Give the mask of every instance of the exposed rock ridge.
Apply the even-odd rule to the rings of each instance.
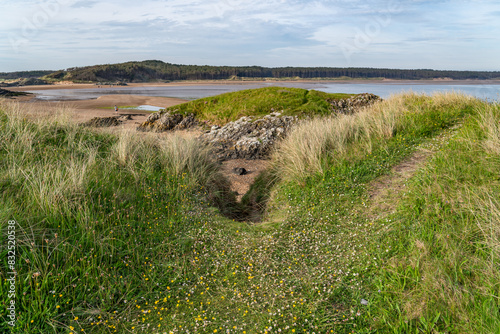
[[[268,157],[274,144],[279,140],[284,138],[291,127],[298,122],[298,117],[294,116],[281,116],[281,113],[275,112],[258,119],[250,116],[243,117],[234,122],[231,122],[222,127],[217,126],[213,126],[210,131],[200,136],[201,140],[212,145],[219,160],[240,159],[262,159]]]
[[[138,126],[137,130],[142,131],[146,131],[161,132],[171,130],[180,130],[189,128],[199,124],[198,123],[193,114],[186,116],[169,111],[162,110],[162,111],[149,115],[145,122]]]
[[[356,112],[361,108],[370,105],[382,99],[378,96],[370,93],[363,93],[361,94],[355,95],[346,99],[341,99],[329,100],[328,102],[332,105],[332,109],[337,113],[346,114],[350,114]]]

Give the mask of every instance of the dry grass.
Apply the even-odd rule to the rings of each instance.
[[[500,154],[500,113],[498,105],[488,105],[484,111],[480,113],[479,120],[480,125],[484,130],[487,136],[487,138],[484,143],[484,147],[489,153],[496,154]]]
[[[161,137],[152,135],[139,135],[131,131],[123,131],[115,135],[103,134],[92,129],[80,127],[69,119],[67,110],[61,109],[56,111],[38,110],[20,103],[3,100],[0,103],[1,117],[5,117],[2,127],[0,148],[5,151],[4,162],[8,168],[4,168],[2,177],[23,185],[23,190],[33,199],[32,204],[49,211],[51,207],[63,209],[77,196],[84,193],[90,179],[99,173],[97,169],[112,171],[115,167],[122,168],[137,180],[143,172],[160,165],[174,175],[182,176],[184,172],[189,174],[191,184],[203,184],[213,178],[219,167],[212,159],[206,147],[201,146],[194,138],[184,139],[174,135]],[[44,149],[46,140],[53,140],[58,136],[65,139],[57,144],[61,153],[61,161],[46,158],[40,151]],[[97,142],[92,145],[84,138],[87,134],[91,136],[101,135],[109,139],[109,143],[113,143],[107,152],[98,157],[100,148],[108,144]]]
[[[328,118],[321,118],[305,121],[298,125],[281,144],[274,153],[274,166],[283,172],[280,173],[291,179],[300,178],[313,173],[324,172],[324,158],[345,153],[351,143],[356,142],[365,144],[367,151],[371,150],[372,140],[376,138],[388,138],[393,135],[399,118],[406,109],[405,105],[406,95],[400,95],[372,105],[353,115],[335,115]]]
[[[184,138],[174,135],[166,137],[159,142],[162,157],[167,168],[178,175],[182,175],[184,173],[191,175],[196,182],[202,180],[206,181],[211,179],[213,175],[219,168],[218,164],[216,162],[211,156],[208,147],[201,145],[199,141],[194,138]]]
[[[431,97],[414,93],[405,93],[392,96],[388,99],[371,105],[352,115],[334,115],[328,118],[319,118],[302,122],[291,133],[279,146],[274,153],[274,167],[281,171],[280,174],[289,179],[302,178],[307,175],[324,172],[325,160],[345,153],[351,143],[361,144],[367,152],[371,152],[373,141],[392,137],[396,131],[404,130],[413,126],[405,115],[409,113],[424,113],[429,110],[442,110],[451,106],[456,109],[465,107],[472,104],[475,99],[469,96],[454,92],[436,94]]]

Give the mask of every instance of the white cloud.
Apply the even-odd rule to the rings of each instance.
[[[458,69],[470,67],[474,59],[473,50],[481,50],[481,62],[485,69],[500,69],[500,62],[497,58],[499,39],[493,32],[500,30],[500,4],[492,0],[463,1],[393,0],[319,0],[315,1],[295,0],[167,0],[98,0],[3,0],[0,16],[0,27],[7,37],[0,41],[0,57],[0,71],[23,69],[34,64],[39,64],[31,68],[57,68],[127,60],[158,59],[183,63],[234,64],[244,65],[253,64],[268,66],[323,66],[416,67],[446,68],[451,65]],[[346,57],[346,48],[351,48],[351,57]],[[17,56],[6,58],[9,51]],[[457,58],[450,62],[452,54]]]

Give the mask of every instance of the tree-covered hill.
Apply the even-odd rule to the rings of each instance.
[[[63,80],[68,80],[76,82],[90,82],[109,81],[142,82],[180,80],[215,80],[235,78],[271,78],[275,79],[290,78],[301,78],[305,79],[322,78],[380,78],[413,80],[442,78],[461,79],[491,79],[500,78],[500,72],[474,71],[448,71],[425,69],[406,70],[396,69],[354,68],[320,67],[283,67],[271,68],[256,66],[232,66],[184,65],[167,63],[156,60],[138,62],[134,61],[123,63],[70,68],[66,70],[62,70],[46,75],[45,79],[54,81]]]

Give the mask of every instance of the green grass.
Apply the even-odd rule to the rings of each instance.
[[[119,137],[37,117],[31,122],[18,105],[4,104],[0,116],[0,217],[3,231],[0,299],[8,302],[6,275],[6,221],[16,219],[17,259],[16,301],[19,312],[14,332],[31,333],[246,333],[496,333],[499,328],[499,229],[499,107],[460,95],[436,95],[431,97],[410,94],[394,97],[358,114],[334,116],[304,123],[295,129],[274,154],[269,171],[260,178],[243,200],[249,206],[268,204],[262,224],[241,223],[226,218],[211,203],[226,201],[224,183],[208,153],[194,143],[176,138],[137,137],[127,132]],[[419,150],[433,145],[434,156],[408,182],[404,192],[391,199],[392,209],[377,219],[372,212],[381,204],[368,193],[374,181]],[[0,331],[10,332],[6,322],[1,323]],[[0,304],[0,314],[6,314],[5,304]]]
[[[411,182],[406,196],[401,200],[399,210],[390,218],[393,222],[387,236],[391,250],[385,257],[388,263],[375,282],[382,292],[374,295],[379,328],[390,328],[395,332],[443,332],[500,333],[500,319],[498,298],[500,294],[499,247],[500,236],[499,231],[500,161],[498,141],[498,130],[500,122],[500,111],[498,106],[482,106],[476,107],[472,116],[466,118],[463,125],[431,160],[427,167],[419,172]]]
[[[329,99],[349,98],[353,94],[331,94],[318,91],[295,88],[275,87],[267,87],[265,88],[244,90],[236,92],[227,93],[184,103],[167,109],[183,114],[194,114],[199,120],[207,120],[222,125],[230,121],[234,121],[243,116],[261,116],[269,114],[272,109],[285,115],[296,115],[300,117],[313,116],[323,116],[328,115],[332,112],[331,106],[328,102]]]

